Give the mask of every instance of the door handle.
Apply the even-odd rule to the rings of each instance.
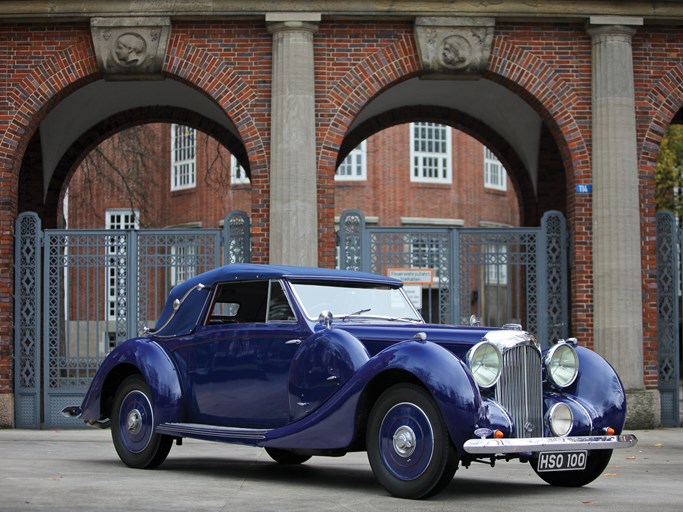
[[[285,342],[286,345],[300,345],[302,342],[302,340],[300,339],[293,339]]]

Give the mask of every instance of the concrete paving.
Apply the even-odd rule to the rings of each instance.
[[[540,480],[527,464],[499,462],[494,469],[483,464],[459,469],[449,487],[436,497],[425,501],[402,500],[391,497],[376,483],[364,453],[353,453],[340,458],[315,457],[301,466],[281,466],[271,461],[263,449],[185,439],[183,447],[174,446],[167,460],[156,470],[136,470],[125,467],[119,460],[112,445],[110,431],[89,430],[0,430],[0,511],[183,511],[318,511],[337,510],[402,512],[484,510],[563,512],[578,510],[605,511],[683,511],[683,429],[662,429],[635,432],[640,442],[631,449],[615,451],[610,464],[604,474],[589,486],[573,489],[551,487]]]

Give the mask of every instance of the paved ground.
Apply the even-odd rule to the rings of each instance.
[[[538,511],[679,511],[683,510],[683,429],[663,429],[635,432],[640,442],[634,448],[616,451],[604,475],[587,487],[576,489],[554,488],[543,483],[526,464],[499,462],[494,469],[484,465],[459,470],[450,486],[436,498],[417,502],[390,497],[375,481],[364,453],[351,454],[341,458],[314,458],[299,467],[278,466],[260,449],[188,440],[180,447],[174,446],[166,462],[156,470],[133,470],[122,465],[114,451],[109,432],[90,429],[73,431],[0,430],[0,511],[184,511],[324,511],[331,510],[376,511],[467,511],[471,510]]]

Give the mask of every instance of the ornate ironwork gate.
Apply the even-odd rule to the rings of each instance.
[[[346,211],[340,219],[339,244],[339,264],[341,268],[369,271],[386,275],[397,269],[432,269],[434,277],[430,285],[421,284],[422,313],[427,320],[440,323],[468,323],[472,314],[488,325],[502,325],[506,323],[521,323],[529,330],[536,333],[541,343],[547,346],[551,341],[566,337],[568,332],[567,237],[564,217],[558,212],[548,212],[543,216],[541,228],[472,229],[466,228],[367,227],[361,211]]]
[[[17,427],[76,427],[59,413],[63,407],[79,403],[102,359],[117,344],[140,333],[144,327],[152,325],[160,312],[170,287],[194,275],[218,266],[223,262],[232,263],[250,261],[249,219],[244,212],[232,212],[226,219],[223,229],[101,230],[42,230],[40,220],[35,213],[22,213],[16,222],[15,273],[15,414]]]
[[[681,426],[680,401],[680,374],[681,356],[680,352],[681,334],[680,316],[682,283],[681,274],[682,229],[677,226],[674,216],[669,212],[657,212],[656,222],[657,226],[657,318],[659,374],[658,378],[661,404],[661,421],[664,426]]]

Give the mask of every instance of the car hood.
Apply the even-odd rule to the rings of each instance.
[[[426,341],[432,342],[443,346],[462,358],[469,348],[482,340],[490,331],[499,331],[499,328],[439,325],[435,324],[421,324],[389,322],[385,323],[343,322],[334,322],[333,329],[342,329],[352,334],[367,346],[369,351],[374,354],[391,344],[402,341],[422,338],[420,333],[424,333]]]

